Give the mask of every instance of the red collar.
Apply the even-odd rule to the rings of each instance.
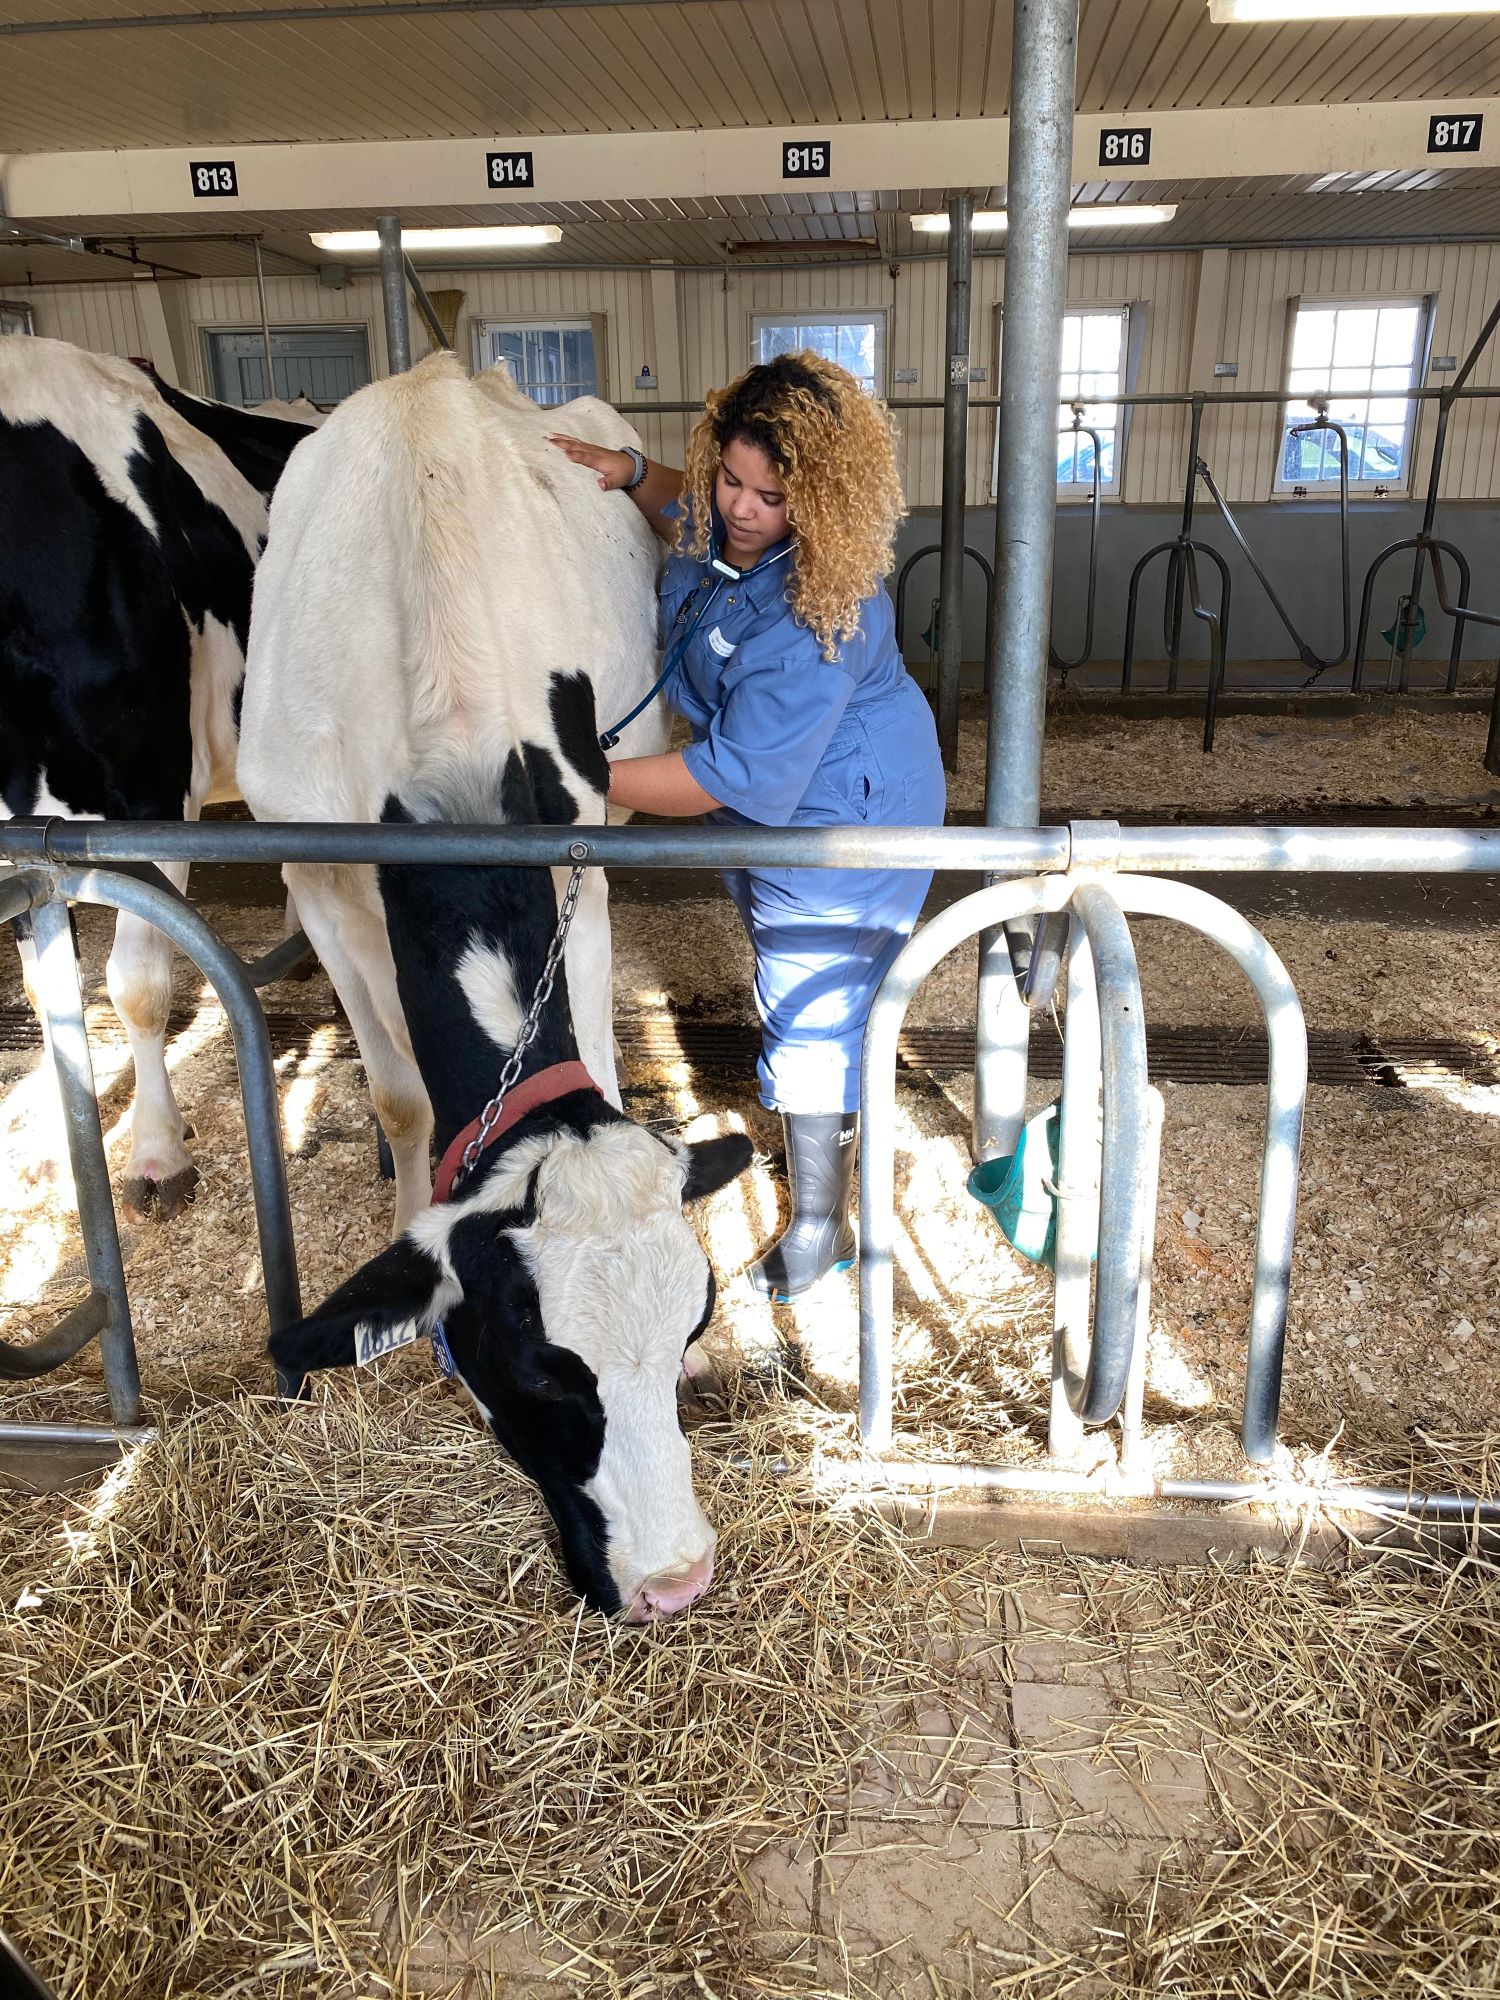
[[[506,1095],[500,1116],[487,1135],[484,1146],[490,1146],[527,1114],[543,1105],[582,1089],[603,1094],[582,1063],[576,1060],[548,1066],[513,1086]],[[435,1180],[433,1206],[445,1202],[450,1196],[465,1150],[480,1131],[481,1119],[476,1117],[455,1136],[442,1157]]]

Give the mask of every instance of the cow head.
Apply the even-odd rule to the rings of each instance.
[[[682,1206],[721,1187],[750,1164],[751,1143],[737,1134],[690,1144],[661,1140],[590,1096],[588,1118],[535,1132],[523,1121],[466,1192],[421,1214],[403,1237],[349,1280],[312,1316],[271,1336],[270,1351],[283,1378],[298,1382],[309,1370],[347,1365],[442,1328],[453,1366],[500,1442],[537,1484],[557,1527],[568,1576],[591,1607],[641,1623],[686,1607],[708,1588],[715,1537],[693,1491],[688,1447],[677,1414],[676,1386],[685,1350],[706,1328],[716,1298],[712,1271]]]

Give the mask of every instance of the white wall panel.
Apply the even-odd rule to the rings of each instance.
[[[1463,356],[1500,291],[1500,245],[1238,250],[1229,253],[1222,330],[1215,329],[1213,358],[1237,362],[1236,390],[1275,389],[1282,379],[1289,300],[1298,297],[1421,294],[1435,297],[1432,352]],[[886,314],[888,370],[916,370],[915,382],[890,385],[894,398],[941,397],[944,371],[945,265],[936,259],[898,267],[807,264],[788,270],[747,267],[680,272],[675,279],[684,395],[694,401],[747,365],[752,314],[812,308],[880,310]],[[430,271],[427,286],[465,292],[457,339],[465,359],[472,357],[473,323],[478,318],[603,317],[608,395],[620,403],[647,400],[633,385],[642,363],[657,361],[650,274],[645,271]],[[1187,387],[1200,263],[1195,255],[1145,250],[1070,258],[1069,302],[1130,304],[1146,318],[1136,388],[1153,393]],[[129,284],[6,289],[35,306],[39,332],[116,354],[145,354],[148,343]],[[1201,448],[1227,494],[1238,503],[1269,498],[1279,426],[1275,404],[1208,415]],[[275,324],[355,323],[368,326],[375,369],[386,366],[378,279],[361,274],[334,292],[310,276],[268,279],[266,303]],[[1122,469],[1125,502],[1174,506],[1181,498],[1188,420],[1177,410],[1142,409],[1133,418]],[[1442,493],[1446,500],[1500,496],[1500,402],[1499,398],[1459,407],[1452,420]],[[194,330],[194,386],[202,387],[201,328],[258,323],[254,283],[236,278],[178,286]],[[909,506],[936,507],[941,491],[941,412],[934,410],[900,417],[902,467]],[[980,256],[973,264],[971,362],[988,370],[978,395],[996,392],[997,309],[1003,298],[1004,260]],[[994,412],[976,410],[971,421],[968,496],[974,506],[989,502]],[[653,456],[679,457],[684,430],[676,420],[637,420]],[[1417,491],[1424,489],[1436,413],[1429,407],[1422,419],[1415,462]],[[1472,381],[1500,387],[1499,341],[1480,362]],[[423,353],[426,333],[413,313],[413,348]]]
[[[37,335],[66,341],[91,350],[125,357],[149,355],[149,347],[130,284],[89,284],[76,286],[46,285],[30,289],[8,285],[0,288],[0,295],[32,305]]]

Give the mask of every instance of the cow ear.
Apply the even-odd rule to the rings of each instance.
[[[745,1135],[732,1133],[684,1145],[681,1149],[685,1156],[686,1172],[682,1194],[684,1204],[703,1198],[719,1190],[747,1169],[753,1157],[752,1143]]]
[[[378,1255],[338,1288],[315,1313],[273,1333],[267,1345],[285,1392],[295,1394],[310,1371],[346,1366],[407,1343],[428,1330],[439,1309],[439,1287],[448,1295],[456,1288],[444,1284],[442,1272],[434,1259],[403,1237]],[[447,1310],[455,1300],[445,1295],[440,1307]]]

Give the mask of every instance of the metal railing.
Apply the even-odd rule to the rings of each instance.
[[[1032,1001],[1055,982],[1059,917],[1069,922],[1070,997],[1066,1025],[1053,1445],[1063,1455],[1080,1425],[1123,1420],[1124,1472],[1137,1476],[1158,1121],[1146,1074],[1142,1006],[1125,916],[1146,913],[1186,924],[1219,943],[1251,978],[1267,1020],[1269,1089],[1242,1435],[1250,1461],[1265,1464],[1276,1444],[1306,1046],[1297,999],[1275,954],[1238,914],[1192,886],[1155,877],[1199,873],[1500,873],[1500,831],[1281,827],[1121,827],[1109,821],[1036,828],[883,828],[368,826],[303,823],[82,822],[52,819],[0,822],[0,914],[35,952],[35,985],[64,1105],[91,1294],[32,1347],[0,1346],[0,1373],[14,1379],[42,1374],[99,1338],[115,1425],[127,1430],[139,1417],[139,1378],[67,906],[78,901],[130,912],[159,928],[193,960],[226,1008],[239,1067],[269,1328],[300,1315],[299,1285],[269,1039],[249,968],[151,867],[156,861],[401,863],[716,869],[741,866],[947,868],[1011,877],[955,904],[917,932],[887,976],[871,1015],[864,1056],[860,1308],[861,1412],[866,1445],[884,1451],[893,1401],[891,1349],[891,1165],[894,1147],[894,1046],[902,1011],[921,977],[962,938],[1038,911],[1052,916],[1039,935]],[[1025,1484],[1005,1468],[929,1468],[950,1483]],[[1103,1076],[1103,1173],[1090,1155],[1091,1101]],[[1090,1337],[1087,1333],[1087,1262],[1097,1236],[1100,1275]],[[921,1470],[905,1461],[887,1467],[899,1479]]]

